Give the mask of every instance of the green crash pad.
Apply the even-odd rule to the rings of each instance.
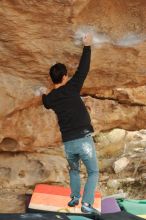
[[[124,210],[128,212],[129,213],[136,215],[142,215],[146,214],[146,200],[140,200],[124,199],[117,199],[117,201],[122,210]]]
[[[80,216],[72,216],[68,215],[68,218],[71,220],[91,220],[91,219],[86,217]]]

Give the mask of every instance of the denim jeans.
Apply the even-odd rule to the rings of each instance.
[[[75,196],[76,197],[80,198],[80,190],[81,186],[80,179],[80,170],[79,163],[81,159],[86,168],[88,176],[84,189],[82,200],[82,203],[85,202],[92,205],[94,201],[94,196],[98,179],[98,170],[96,153],[95,149],[95,145],[92,137],[88,135],[82,138],[77,139],[65,142],[64,143],[67,160],[69,164],[70,183],[71,191],[71,198]]]

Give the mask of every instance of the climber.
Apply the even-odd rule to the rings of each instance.
[[[91,45],[93,41],[93,38],[91,34],[87,34],[82,38],[82,42],[84,46],[82,54],[78,68],[75,73],[71,79],[69,79],[66,66],[61,63],[57,63],[50,68],[50,76],[52,81],[54,85],[54,89],[48,94],[42,94],[42,101],[45,108],[54,110],[57,116],[64,145],[66,156],[69,166],[70,181],[71,193],[71,201],[69,201],[68,206],[73,207],[79,204],[80,194],[80,186],[79,163],[80,159],[84,164],[88,173],[88,177],[85,185],[83,194],[82,198],[82,202],[81,211],[85,213],[98,213],[98,211],[93,207],[94,197],[96,187],[98,180],[98,170],[95,146],[91,135],[93,131],[89,114],[80,96],[80,92],[87,75],[89,71],[90,64],[91,50]]]

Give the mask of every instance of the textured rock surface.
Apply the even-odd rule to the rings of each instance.
[[[40,147],[47,141],[39,140],[45,135],[42,126],[47,127],[48,125],[48,114],[52,114],[49,118],[54,117],[53,113],[44,112],[43,108],[36,109],[33,116],[33,107],[39,106],[35,96],[35,92],[38,87],[44,85],[51,89],[51,82],[46,80],[49,67],[57,61],[66,63],[71,76],[77,66],[81,51],[80,47],[75,46],[73,37],[76,30],[83,25],[94,25],[96,31],[104,33],[110,37],[110,43],[98,48],[93,48],[91,70],[82,92],[85,95],[92,95],[94,101],[90,99],[92,111],[96,111],[95,119],[98,125],[98,130],[105,130],[115,127],[119,127],[131,130],[142,129],[146,127],[144,121],[145,117],[146,71],[146,50],[145,35],[146,17],[145,13],[146,5],[145,1],[115,1],[104,0],[104,1],[47,1],[40,2],[35,0],[31,1],[15,1],[3,0],[0,4],[0,11],[1,23],[0,28],[1,32],[0,41],[0,62],[1,66],[0,71],[1,76],[0,81],[1,106],[0,111],[0,118],[2,122],[1,129],[1,141],[8,137],[14,139],[17,143],[18,148],[24,150],[25,140],[28,138],[36,140],[36,136],[32,138],[32,131],[27,121],[28,119],[33,126],[35,126],[34,117],[40,118],[38,129],[40,134],[37,138],[37,142]],[[9,133],[7,123],[2,123],[9,119],[13,123],[18,120],[18,116],[27,125],[22,127],[20,122]],[[58,135],[52,139],[53,128],[46,133],[48,133],[47,142],[52,145],[59,142]],[[109,114],[109,111],[114,111],[113,118],[108,120],[107,125],[105,125],[104,116]],[[30,148],[35,148],[35,141],[31,140]],[[56,127],[53,120],[49,123],[49,127]],[[25,128],[25,132],[18,134],[17,129],[22,130]],[[124,42],[122,46],[116,45],[119,41]],[[129,33],[133,37],[131,41],[128,40]],[[121,119],[115,123],[116,117]],[[129,42],[138,42],[138,44],[132,44]],[[97,106],[93,107],[93,102],[95,102]],[[36,116],[38,110],[40,115]],[[135,38],[140,41],[132,40]]]
[[[0,175],[1,195],[0,204],[2,204],[0,212],[19,212],[24,210],[24,192],[38,182],[45,182],[61,184],[68,184],[67,170],[62,148],[57,148],[62,145],[60,134],[55,114],[50,110],[48,111],[43,108],[35,94],[37,89],[41,86],[46,86],[49,90],[53,87],[48,77],[48,68],[57,61],[66,63],[70,77],[73,74],[78,64],[82,48],[75,45],[74,38],[74,34],[77,29],[85,25],[89,25],[93,26],[97,32],[105,34],[109,39],[109,43],[104,44],[99,47],[93,47],[92,52],[91,69],[84,86],[82,93],[86,105],[90,113],[93,125],[95,129],[95,138],[97,146],[97,150],[100,157],[101,183],[103,194],[110,193],[106,188],[106,180],[111,179],[119,178],[113,171],[113,164],[119,159],[125,156],[129,161],[129,165],[120,174],[122,179],[133,176],[141,188],[144,189],[146,168],[145,153],[146,139],[145,141],[146,117],[146,23],[146,0],[85,0],[50,0],[0,0],[0,7],[0,100]],[[9,198],[17,205],[14,207],[10,207]],[[144,190],[141,190],[141,198],[145,196]],[[123,130],[118,130],[108,131],[115,128],[122,128]],[[85,177],[84,171],[81,177]],[[132,131],[134,132],[128,132],[124,130]],[[132,185],[135,191],[135,185]],[[4,207],[8,207],[5,211]],[[21,162],[21,169],[19,165]]]

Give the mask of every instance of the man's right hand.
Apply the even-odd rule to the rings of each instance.
[[[91,33],[87,33],[83,38],[82,41],[84,46],[91,46],[93,42],[93,37]]]

